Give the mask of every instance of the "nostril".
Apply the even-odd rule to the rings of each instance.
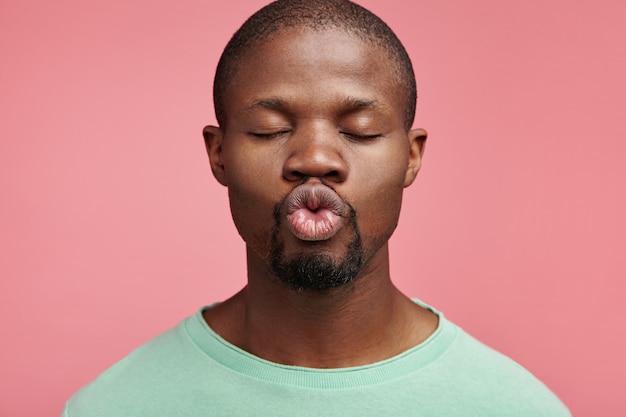
[[[289,171],[289,175],[290,180],[300,181],[314,177],[316,178],[333,180],[341,177],[340,171],[336,170],[329,171],[325,173],[320,175],[316,173],[310,174],[296,170],[291,170],[293,171]]]
[[[306,177],[307,176],[303,173],[299,171],[293,170],[295,171],[291,171],[291,177],[297,180],[300,180]]]

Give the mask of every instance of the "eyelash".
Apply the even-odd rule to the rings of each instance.
[[[381,134],[363,135],[359,135],[347,132],[341,132],[341,134],[349,138],[354,140],[363,141],[372,140],[382,136]]]
[[[348,132],[341,131],[339,133],[351,139],[359,141],[365,141],[375,139],[383,135],[380,134],[364,135],[359,135]],[[263,133],[249,132],[250,135],[254,137],[267,140],[276,138],[288,133],[290,131],[280,131],[276,132],[268,133]]]
[[[273,139],[281,136],[287,133],[289,133],[289,131],[280,131],[276,132],[268,133],[263,133],[249,132],[250,135],[257,138],[264,139]]]

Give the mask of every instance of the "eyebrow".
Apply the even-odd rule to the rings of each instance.
[[[343,113],[349,113],[365,109],[375,109],[384,107],[378,100],[370,100],[353,97],[344,97],[341,101],[339,106]],[[258,108],[282,111],[287,112],[289,108],[288,101],[276,97],[272,98],[262,99],[255,101],[243,110],[247,111],[253,110]]]
[[[381,107],[381,103],[376,100],[369,100],[361,99],[353,97],[347,97],[343,98],[342,107],[348,110],[346,111],[349,112],[364,109],[369,109],[369,108],[373,109]]]
[[[281,99],[277,98],[270,98],[258,100],[254,102],[248,106],[246,106],[244,110],[247,111],[253,110],[258,108],[276,110],[285,110],[287,106],[285,101]]]

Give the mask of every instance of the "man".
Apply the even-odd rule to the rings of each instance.
[[[136,350],[74,396],[67,404],[65,416],[315,416],[319,415],[400,416],[566,416],[570,413],[545,386],[517,364],[474,340],[435,310],[400,293],[390,280],[388,241],[397,224],[404,188],[412,184],[419,170],[427,132],[411,128],[415,110],[415,82],[410,60],[394,34],[380,19],[353,3],[337,0],[281,0],[260,10],[243,25],[227,45],[217,69],[214,86],[215,111],[219,125],[205,127],[204,135],[213,174],[228,190],[233,220],[247,247],[248,285],[229,300],[203,309],[171,330]]]

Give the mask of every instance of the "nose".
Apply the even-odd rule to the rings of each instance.
[[[288,155],[283,167],[283,177],[289,181],[300,181],[305,178],[310,177],[322,178],[328,181],[338,183],[345,181],[348,173],[348,168],[341,151],[341,139],[338,132],[327,129],[297,129],[286,144],[289,148]]]

